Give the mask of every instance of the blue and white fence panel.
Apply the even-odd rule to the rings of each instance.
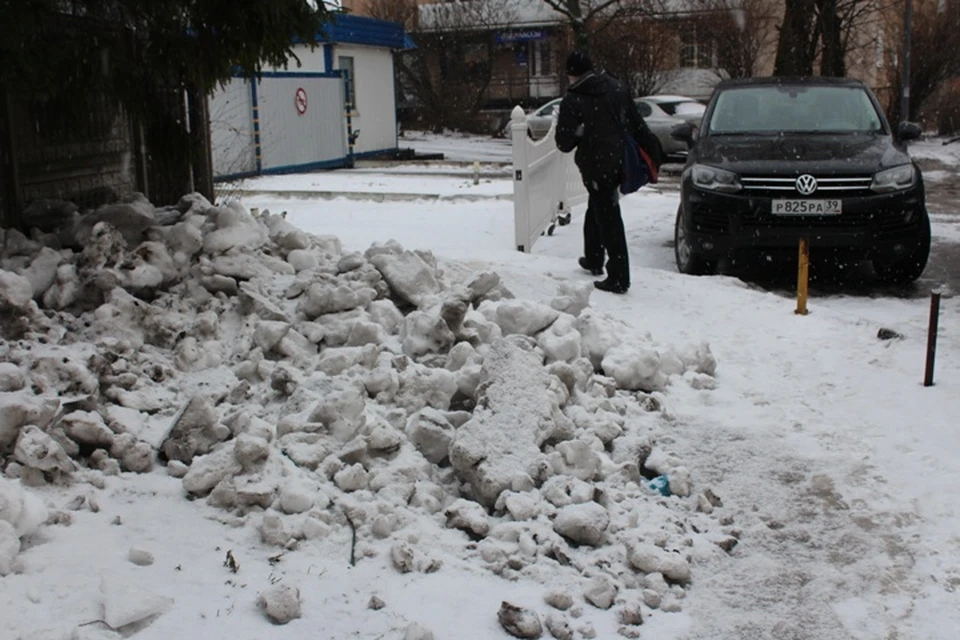
[[[226,180],[253,175],[284,173],[348,166],[351,160],[348,148],[346,131],[343,78],[339,72],[320,73],[266,72],[258,80],[237,78],[211,96],[209,103],[215,180]]]

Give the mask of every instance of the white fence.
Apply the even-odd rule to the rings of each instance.
[[[280,173],[347,166],[348,159],[343,80],[339,73],[264,72],[257,81],[236,78],[210,95],[209,104],[215,180],[223,180],[265,173]]]
[[[257,173],[256,147],[254,141],[253,100],[254,90],[249,79],[235,78],[211,94],[208,100],[211,140],[213,151],[213,168],[215,177],[234,175],[251,175]]]
[[[258,103],[263,173],[281,173],[342,166],[347,155],[345,108],[343,78],[330,74],[316,74],[275,72],[263,75],[258,88]]]
[[[564,154],[557,149],[554,140],[555,122],[544,137],[536,141],[528,138],[525,112],[518,105],[511,113],[511,126],[514,179],[515,239],[518,251],[530,252],[534,243],[543,233],[557,224],[569,220],[570,212],[573,207],[587,201],[587,193],[578,170],[574,163],[573,153]]]

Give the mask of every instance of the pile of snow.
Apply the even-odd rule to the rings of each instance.
[[[22,540],[34,534],[46,520],[48,516],[47,510],[40,499],[20,486],[4,477],[0,477],[0,576],[6,576],[14,570],[16,557],[20,551]]]
[[[663,404],[672,384],[712,389],[716,364],[706,343],[679,349],[647,339],[626,341],[627,327],[589,308],[590,285],[563,285],[549,303],[515,299],[493,272],[478,272],[390,242],[372,245],[364,254],[344,252],[337,237],[308,235],[269,211],[256,217],[235,203],[217,207],[194,193],[173,208],[155,209],[143,198],[65,219],[57,233],[5,231],[0,284],[0,462],[7,479],[0,479],[0,575],[16,570],[21,540],[36,532],[40,522],[64,526],[71,520],[51,505],[51,516],[24,487],[84,480],[102,488],[105,476],[149,472],[161,466],[182,481],[185,496],[229,513],[239,522],[258,529],[263,543],[292,551],[339,528],[355,529],[359,548],[383,550],[398,572],[443,572],[442,562],[419,532],[427,522],[463,532],[463,555],[504,578],[550,570],[568,573],[583,589],[546,593],[547,615],[506,603],[497,615],[506,631],[518,637],[538,637],[544,627],[557,638],[591,635],[590,625],[577,625],[580,601],[615,611],[628,638],[651,610],[678,611],[698,559],[726,551],[735,543],[719,529],[718,499],[654,436],[672,421]],[[170,604],[159,595],[118,603],[121,590],[105,577],[106,610],[117,627],[163,612]],[[256,602],[279,625],[300,616],[300,591],[292,585],[264,585]],[[153,562],[147,551],[131,550],[130,560],[142,566]]]

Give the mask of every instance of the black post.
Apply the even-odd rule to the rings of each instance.
[[[905,0],[904,17],[904,45],[902,89],[901,95],[900,118],[901,122],[909,120],[910,88],[910,76],[911,72],[910,65],[911,40],[912,18],[912,0]]]
[[[2,183],[3,196],[0,200],[3,204],[4,211],[0,211],[0,227],[9,228],[16,228],[21,226],[22,220],[22,205],[20,195],[18,156],[16,145],[16,135],[13,128],[12,101],[8,92],[0,88],[0,149],[0,176]]]
[[[188,84],[188,115],[191,138],[191,162],[193,166],[193,175],[194,189],[205,197],[212,203],[215,199],[209,117],[207,97],[202,88],[202,83],[198,81]]]
[[[140,115],[131,114],[131,138],[134,149],[133,153],[135,168],[134,172],[135,176],[136,189],[149,198],[149,175],[147,157],[146,145],[143,126]]]
[[[933,384],[936,344],[938,329],[938,321],[941,293],[935,291],[931,293],[931,301],[928,331],[927,352],[924,382],[924,386],[932,386]]]

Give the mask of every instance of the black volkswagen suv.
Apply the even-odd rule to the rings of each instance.
[[[894,135],[875,96],[863,83],[849,79],[819,78],[754,78],[721,82],[714,91],[699,128],[680,124],[673,135],[692,144],[682,175],[681,203],[675,225],[677,269],[688,274],[712,274],[721,258],[743,252],[761,254],[797,248],[800,238],[808,237],[812,254],[826,248],[869,260],[882,281],[903,283],[918,279],[926,265],[931,241],[921,173],[905,150],[903,142],[920,136],[919,126],[903,122]]]

